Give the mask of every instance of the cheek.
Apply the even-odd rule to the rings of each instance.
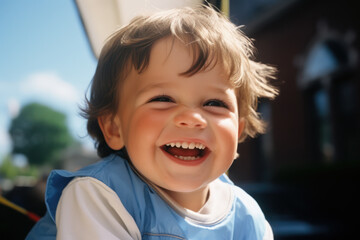
[[[128,134],[128,140],[126,144],[127,149],[133,153],[133,155],[139,154],[143,153],[149,149],[154,147],[157,139],[163,128],[165,124],[165,117],[161,114],[157,113],[153,111],[144,111],[138,110],[133,116],[129,125]],[[146,153],[149,154],[149,152]]]
[[[238,130],[238,120],[235,118],[231,119],[229,119],[223,120],[218,122],[217,126],[219,138],[221,138],[220,143],[221,144],[223,145],[223,149],[226,149],[226,152],[230,154],[235,154],[237,148]]]
[[[236,140],[238,133],[239,122],[238,120],[236,117],[220,120],[216,123],[219,127],[220,131],[221,131],[225,134],[226,134],[231,138],[235,138]]]

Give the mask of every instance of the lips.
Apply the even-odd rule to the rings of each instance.
[[[192,142],[172,142],[162,146],[161,149],[175,158],[180,160],[187,161],[193,161],[198,160],[205,156],[209,151],[207,147],[205,147],[202,143]]]

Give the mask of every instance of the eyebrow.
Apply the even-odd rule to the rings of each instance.
[[[139,91],[138,94],[140,94],[149,90],[159,88],[164,88],[165,86],[169,86],[174,85],[177,83],[167,82],[159,82],[161,83],[151,84],[150,84],[144,88]],[[232,85],[227,86],[226,87],[224,83],[224,87],[221,87],[216,85],[212,85],[208,86],[209,88],[215,92],[221,93],[225,93],[228,89],[234,88],[230,86]],[[175,87],[177,86],[172,86]]]
[[[153,89],[160,89],[165,87],[163,86],[170,85],[174,85],[168,82],[160,82],[162,83],[150,84],[142,89],[136,94],[140,95],[143,94],[145,92],[149,91]]]

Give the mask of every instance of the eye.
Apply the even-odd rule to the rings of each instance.
[[[158,96],[152,98],[147,102],[174,102],[174,100],[170,97],[166,95],[162,95]]]
[[[207,101],[206,101],[204,105],[205,106],[216,107],[220,107],[228,109],[229,108],[227,104],[223,101],[218,99],[212,99]]]

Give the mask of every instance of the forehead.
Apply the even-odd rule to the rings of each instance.
[[[209,87],[221,89],[226,89],[231,88],[226,72],[224,69],[222,64],[214,64],[193,74],[183,74],[191,68],[196,60],[196,53],[192,47],[173,37],[166,37],[155,42],[151,50],[150,55],[149,62],[146,68],[142,71],[140,73],[133,68],[127,76],[123,83],[121,91],[123,98],[130,93],[137,95],[149,88],[156,86],[167,86],[179,84],[189,84],[189,81],[200,79],[202,83]],[[192,85],[186,85],[189,87]]]
[[[176,70],[177,73],[180,74],[185,72],[192,66],[194,58],[194,51],[188,46],[181,42],[177,39],[170,37],[166,37],[155,42],[151,50],[149,64],[144,74],[149,73],[157,73],[162,74],[170,69],[165,67],[172,67],[172,71]]]
[[[150,55],[149,63],[145,71],[140,74],[146,75],[153,74],[157,75],[176,74],[185,77],[190,77],[199,73],[211,72],[212,74],[221,75],[220,79],[224,81],[228,80],[227,72],[224,67],[221,60],[214,58],[211,56],[204,57],[202,53],[200,53],[196,44],[187,42],[180,40],[175,37],[166,37],[155,42],[151,50]]]

